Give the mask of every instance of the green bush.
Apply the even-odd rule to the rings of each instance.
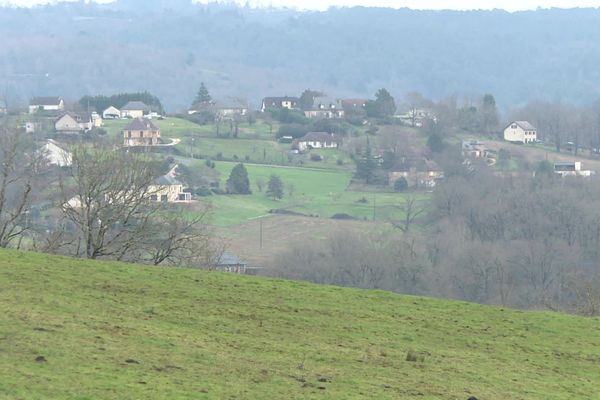
[[[408,183],[405,177],[399,177],[394,183],[394,190],[398,192],[405,191],[407,188],[408,190]]]

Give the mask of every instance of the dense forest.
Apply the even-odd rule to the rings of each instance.
[[[336,96],[371,96],[378,88],[385,87],[396,97],[415,90],[434,100],[453,95],[467,98],[478,93],[493,93],[501,109],[506,110],[536,99],[577,104],[587,103],[600,97],[600,72],[596,67],[600,61],[600,9],[548,10],[512,13],[502,11],[422,11],[375,8],[332,8],[325,12],[300,12],[284,9],[255,9],[230,5],[194,5],[184,0],[163,1],[120,0],[110,4],[75,2],[28,8],[0,8],[0,93],[12,104],[25,104],[33,95],[61,95],[73,102],[85,95],[109,95],[129,91],[148,91],[158,96],[169,112],[189,106],[201,81],[206,82],[215,96],[244,96],[256,107],[262,97],[269,95],[297,94],[308,87]]]

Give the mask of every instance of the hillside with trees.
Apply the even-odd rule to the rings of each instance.
[[[85,95],[148,91],[165,100],[167,111],[181,110],[192,103],[202,82],[212,89],[213,97],[232,96],[246,97],[257,107],[261,97],[302,92],[307,86],[335,96],[366,97],[385,86],[396,97],[415,90],[430,98],[439,99],[450,95],[469,96],[487,92],[494,94],[501,109],[539,99],[579,103],[597,99],[600,75],[596,67],[600,60],[600,27],[597,23],[600,11],[595,9],[550,10],[510,13],[503,11],[422,11],[356,7],[304,13],[283,9],[254,9],[229,5],[193,5],[184,0],[176,2],[157,0],[141,4],[132,0],[121,0],[110,4],[71,2],[27,9],[0,7],[0,34],[4,41],[0,49],[0,90],[12,104],[23,104],[36,95],[60,95],[75,100]]]

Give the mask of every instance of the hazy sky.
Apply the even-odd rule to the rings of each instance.
[[[302,9],[313,9],[322,10],[332,6],[354,6],[358,5],[369,6],[394,7],[394,8],[407,7],[417,9],[456,9],[460,10],[479,9],[490,9],[497,8],[512,11],[534,9],[540,7],[544,8],[557,7],[562,8],[585,7],[600,7],[600,0],[491,0],[485,1],[477,0],[365,0],[234,0],[242,5],[248,3],[253,6],[283,6]],[[42,4],[56,1],[40,0],[0,0],[0,4],[12,4],[24,6],[35,4]],[[203,3],[212,2],[215,0],[195,0]],[[232,2],[232,0],[225,0],[221,2]],[[108,2],[111,0],[101,0],[101,2]]]

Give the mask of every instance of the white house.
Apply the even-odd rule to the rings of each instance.
[[[91,114],[92,123],[93,127],[97,127],[98,128],[102,126],[103,124],[103,118],[95,111],[94,110]]]
[[[46,160],[48,165],[53,165],[61,167],[68,166],[72,165],[72,153],[64,149],[55,141],[51,139],[48,139],[45,145],[42,146],[39,150]]]
[[[150,197],[151,201],[172,203],[185,202],[191,202],[191,193],[183,191],[183,184],[172,176],[168,174],[160,177],[155,180],[154,184],[149,187]]]
[[[31,114],[35,113],[39,111],[64,111],[64,102],[62,98],[58,97],[36,97],[30,100],[29,107],[29,113]]]
[[[7,105],[5,100],[1,98],[0,99],[0,114],[6,114],[7,112]]]
[[[229,97],[222,101],[214,101],[198,103],[195,104],[186,112],[190,115],[202,112],[209,112],[222,118],[230,118],[236,116],[247,116],[249,109],[247,102],[241,99],[233,97]]]
[[[488,155],[488,151],[486,147],[482,143],[475,139],[469,139],[471,140],[466,140],[462,142],[462,157],[479,158],[486,158]]]
[[[150,113],[150,108],[144,103],[140,101],[131,101],[121,108],[121,118],[140,118]]]
[[[587,177],[595,175],[595,171],[591,170],[581,170],[581,162],[577,161],[575,162],[558,162],[554,164],[554,173],[562,177],[571,176],[580,176]]]
[[[444,171],[434,161],[423,158],[417,158],[413,159],[404,159],[392,168],[392,170],[388,174],[389,183],[392,187],[398,179],[402,178],[406,179],[407,183],[411,187],[426,189],[433,189],[437,184],[437,182],[444,178]]]
[[[269,110],[289,109],[290,110],[297,109],[299,105],[299,98],[293,97],[283,96],[285,97],[266,97],[262,100],[261,111],[262,112]]]
[[[345,113],[341,100],[332,99],[327,97],[315,97],[312,108],[303,112],[307,118],[320,118],[324,119],[343,118]]]
[[[334,134],[323,132],[310,132],[300,138],[295,140],[292,144],[292,148],[297,150],[303,152],[310,149],[327,148],[339,148],[339,141]]]
[[[526,121],[512,121],[504,130],[504,139],[509,142],[532,143],[537,142],[537,129],[533,125]]]
[[[117,108],[113,106],[108,107],[104,112],[103,110],[102,117],[104,119],[117,119],[121,118],[121,111]]]

